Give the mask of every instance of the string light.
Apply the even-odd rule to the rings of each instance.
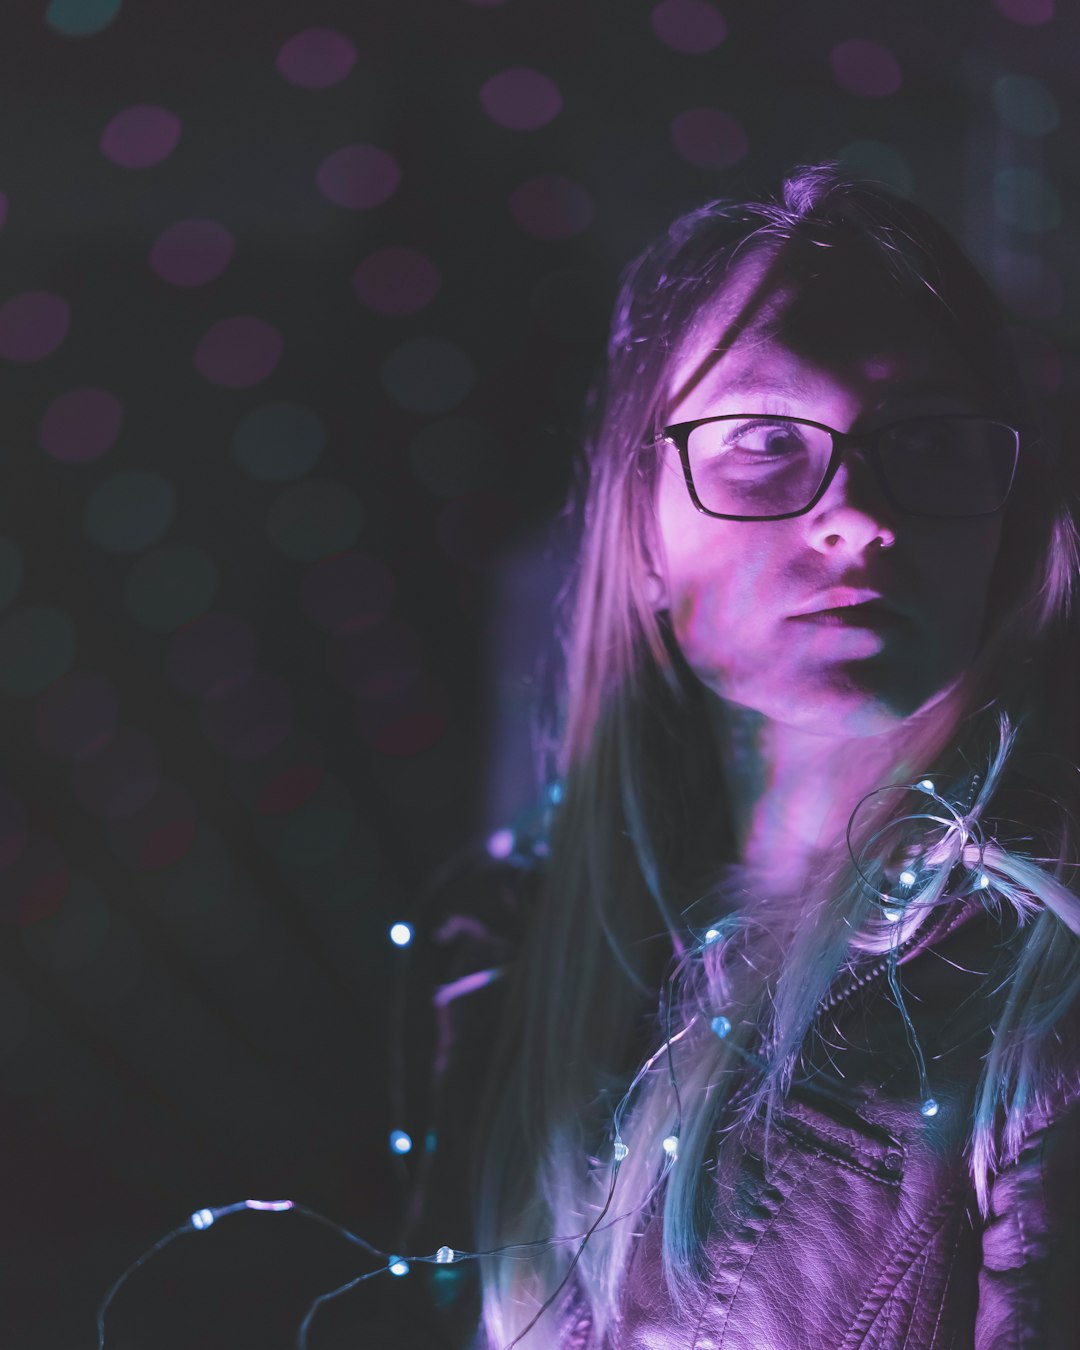
[[[394,1256],[391,1260],[387,1268],[390,1274],[399,1277],[407,1275],[410,1268],[408,1263],[400,1258]]]
[[[703,940],[706,945],[710,945],[721,937],[721,931],[715,928],[710,928],[705,932]]]
[[[458,1254],[451,1247],[444,1245],[439,1248],[435,1255],[435,1260],[437,1264],[449,1264],[454,1262]]]
[[[916,880],[916,875],[911,871],[906,869],[899,874],[899,881],[906,887],[910,887],[914,885]]]
[[[412,1149],[413,1145],[411,1137],[407,1132],[399,1129],[395,1129],[390,1133],[389,1140],[391,1151],[399,1155],[408,1154]]]
[[[715,1035],[721,1039],[726,1038],[731,1030],[732,1024],[728,1017],[724,1015],[718,1015],[713,1017],[710,1023],[711,1029]]]
[[[413,926],[405,922],[396,922],[390,927],[389,934],[391,942],[398,947],[408,946],[412,941],[414,934]]]
[[[936,795],[935,785],[932,780],[927,778],[919,781],[917,787],[929,795]]]
[[[662,1145],[664,1152],[673,1158],[677,1156],[678,1142],[678,1137],[673,1134],[668,1136],[662,1141]]]
[[[929,1118],[936,1116],[939,1112],[939,1105],[935,1099],[929,1097],[923,1101],[919,1111],[924,1117]]]
[[[629,1153],[629,1148],[621,1138],[615,1141],[613,1152],[615,1160],[619,1162],[625,1160]]]

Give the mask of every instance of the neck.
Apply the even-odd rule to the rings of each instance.
[[[825,856],[841,842],[853,811],[864,795],[894,780],[902,756],[899,732],[860,737],[821,735],[772,720],[758,713],[714,696],[709,699],[710,714],[725,776],[738,861],[751,879],[769,894],[797,896]]]

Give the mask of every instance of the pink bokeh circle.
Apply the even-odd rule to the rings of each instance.
[[[386,246],[367,256],[355,269],[352,278],[353,290],[359,300],[374,312],[390,317],[404,317],[417,313],[428,305],[439,290],[441,279],[435,264],[423,253],[405,246]]]
[[[234,252],[234,238],[224,226],[210,219],[193,218],[174,223],[160,233],[152,246],[149,257],[150,266],[157,275],[171,284],[185,286],[198,286],[215,279],[223,272]]]
[[[76,761],[95,754],[107,746],[117,731],[119,709],[118,698],[113,684],[104,674],[86,671],[75,671],[54,682],[39,695],[33,710],[37,743],[48,753],[58,758]]]
[[[0,308],[0,357],[19,362],[31,362],[43,359],[54,352],[64,340],[70,326],[70,306],[63,298],[51,292],[29,291],[14,296]]]
[[[894,55],[884,46],[874,40],[855,38],[837,44],[830,53],[830,63],[834,76],[840,84],[851,92],[864,97],[884,97],[897,92],[902,84],[902,73]]]
[[[553,80],[541,72],[526,68],[511,68],[502,71],[488,79],[482,86],[479,94],[481,105],[492,120],[507,129],[517,131],[535,130],[548,124],[555,118],[562,108],[562,97]]]
[[[663,0],[651,11],[650,20],[657,37],[668,47],[683,54],[700,54],[714,50],[724,41],[727,31],[723,16],[706,0]]]
[[[324,559],[316,563],[305,576],[301,589],[301,602],[306,615],[321,627],[336,635],[365,631],[383,620],[389,612],[394,596],[394,581],[389,569],[381,560],[347,551]]]
[[[395,193],[401,181],[402,173],[397,161],[386,151],[378,147],[359,144],[342,147],[325,158],[316,173],[316,183],[321,193],[334,204],[350,210],[366,210],[382,205]]]
[[[134,728],[121,726],[101,749],[76,761],[73,770],[73,785],[77,796],[86,810],[95,817],[108,820],[124,819],[144,807],[153,797],[160,782],[160,766],[157,750],[144,734]]]
[[[40,443],[44,452],[54,459],[71,463],[92,461],[100,457],[115,443],[123,424],[123,407],[119,398],[109,390],[92,387],[82,387],[70,390],[54,399],[43,415],[39,430]]]
[[[277,366],[283,352],[283,339],[278,330],[265,320],[251,316],[236,316],[219,321],[204,334],[196,349],[195,364],[200,374],[209,381],[233,389],[251,388],[266,379]]]
[[[181,133],[181,120],[168,109],[157,105],[137,105],[123,111],[112,118],[105,128],[100,141],[100,152],[118,167],[129,169],[142,169],[154,166],[168,157],[176,147]]]
[[[691,164],[706,169],[726,169],[740,162],[747,155],[748,145],[743,128],[732,115],[718,108],[699,108],[686,111],[672,121],[670,130],[673,144],[680,155]]]
[[[284,43],[277,56],[276,65],[282,76],[292,84],[305,89],[323,89],[338,83],[350,73],[357,59],[357,51],[353,42],[340,31],[324,27],[315,27],[298,32]]]

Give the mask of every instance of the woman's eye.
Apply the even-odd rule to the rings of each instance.
[[[753,423],[734,429],[726,439],[726,447],[749,453],[778,456],[801,452],[805,447],[804,439],[796,427],[765,423]]]

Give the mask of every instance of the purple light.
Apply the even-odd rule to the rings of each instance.
[[[866,39],[853,38],[834,46],[830,56],[830,64],[837,81],[851,92],[864,97],[883,97],[897,92],[903,83],[899,65],[890,51],[880,43]]]
[[[741,161],[748,152],[748,144],[744,131],[736,119],[722,110],[713,108],[700,108],[684,112],[674,119],[671,125],[671,138],[679,154],[690,163],[705,169],[726,169]]]
[[[257,639],[254,629],[247,622],[222,613],[209,613],[179,629],[170,640],[166,655],[168,673],[173,685],[186,694],[209,700],[221,698],[233,692],[253,675],[257,661]]]
[[[261,758],[283,743],[293,727],[293,701],[289,685],[279,676],[264,672],[258,672],[242,686],[226,697],[205,705],[203,711],[204,731],[213,745],[231,758],[243,761]]]
[[[321,193],[334,204],[350,210],[371,209],[384,203],[396,192],[402,177],[401,170],[394,158],[386,151],[374,146],[359,144],[344,147],[327,156],[316,173],[316,183]]]
[[[358,300],[377,313],[392,317],[404,317],[417,313],[428,305],[439,290],[441,280],[437,267],[423,253],[411,248],[400,246],[388,246],[371,254],[358,265],[352,276],[352,286]]]
[[[276,65],[282,76],[291,83],[301,88],[312,90],[327,88],[341,81],[350,73],[357,59],[356,47],[346,35],[334,29],[317,27],[299,32],[284,43],[277,56]]]
[[[181,132],[180,119],[168,109],[155,105],[137,105],[118,114],[107,124],[100,141],[100,152],[118,167],[129,169],[142,169],[154,166],[169,156],[177,145]]]
[[[497,831],[489,837],[486,843],[486,848],[489,856],[499,859],[506,858],[512,852],[514,845],[514,835],[512,830],[504,828]]]
[[[115,443],[123,424],[123,407],[118,397],[108,390],[90,387],[79,387],[60,395],[47,408],[40,424],[39,435],[42,448],[50,457],[64,462],[77,463],[97,459]]]
[[[149,257],[150,268],[161,278],[174,285],[198,286],[215,279],[223,272],[234,252],[234,238],[226,228],[213,220],[195,218],[177,222],[162,231],[153,244]]]
[[[434,1006],[441,1007],[489,985],[504,975],[504,968],[492,968],[473,973],[438,987],[435,992],[432,999]]]
[[[713,50],[723,42],[727,32],[725,22],[717,10],[705,0],[664,0],[653,9],[650,17],[652,26],[658,38],[670,48],[684,54],[700,54]]]
[[[277,1201],[262,1201],[249,1199],[244,1202],[245,1207],[252,1210],[280,1212],[294,1208],[294,1202],[289,1200]]]
[[[129,817],[149,803],[158,789],[161,779],[158,752],[147,737],[134,728],[121,726],[104,748],[76,762],[73,771],[73,789],[86,810],[95,817],[115,821]]]
[[[301,586],[301,603],[307,616],[329,632],[339,634],[360,632],[373,627],[386,617],[393,603],[394,583],[391,573],[381,560],[346,551],[318,562],[308,573]]]
[[[239,316],[221,320],[208,330],[198,344],[195,355],[195,367],[209,381],[233,389],[247,389],[265,380],[279,363],[283,348],[283,339],[277,329],[258,317]]]
[[[555,83],[542,72],[524,68],[511,68],[498,73],[484,83],[479,94],[481,105],[492,120],[509,130],[526,131],[538,129],[553,120],[562,108],[562,97]]]
[[[19,362],[30,362],[40,360],[52,354],[66,337],[70,323],[70,305],[61,297],[50,292],[32,291],[16,295],[0,308],[0,357]]]
[[[1026,26],[1037,26],[1052,20],[1055,10],[1054,0],[995,0],[996,7],[1005,17],[1016,23]]]

